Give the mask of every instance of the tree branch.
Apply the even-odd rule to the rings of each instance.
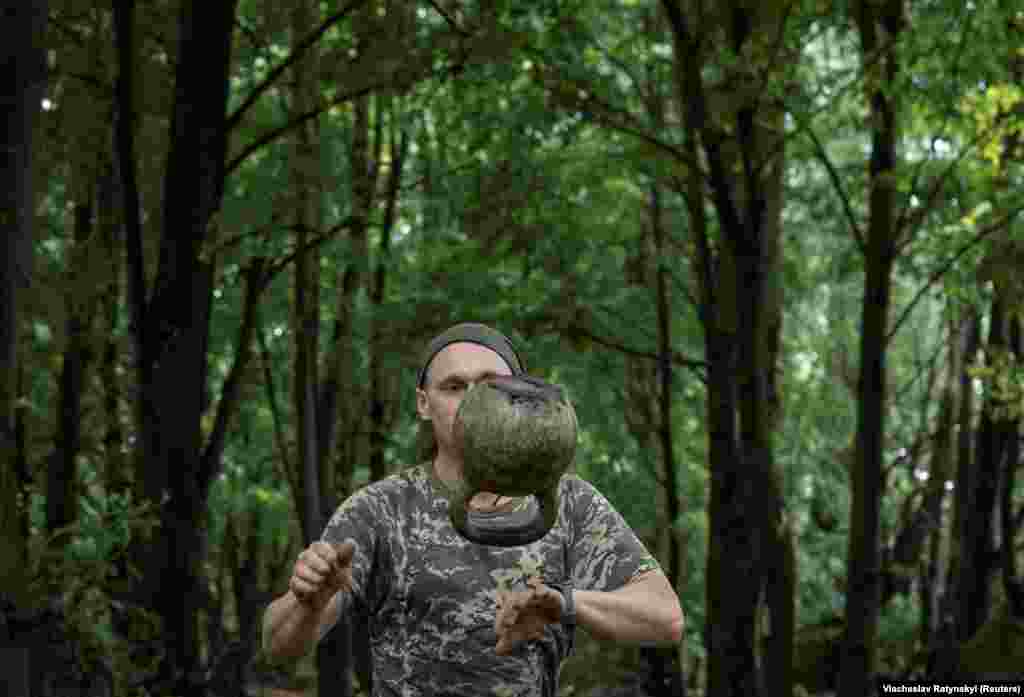
[[[613,339],[600,336],[578,323],[573,323],[571,327],[572,331],[584,336],[595,343],[624,354],[660,362],[661,356],[657,353],[633,348]],[[672,351],[672,364],[692,370],[703,382],[705,378],[701,371],[707,368],[706,362],[700,360],[689,358],[677,351]]]
[[[459,26],[454,17],[442,7],[439,4],[436,0],[428,0],[428,4],[440,15],[441,15],[449,26],[460,36],[468,38],[471,34],[461,27]]]
[[[275,388],[272,366],[272,359],[266,337],[261,327],[257,326],[255,330],[260,350],[261,360],[264,373],[264,383],[274,431],[274,437],[282,467],[282,472],[291,489],[294,501],[298,500],[300,485],[291,465],[292,460],[284,433],[282,418]],[[257,312],[256,320],[259,325],[259,316]]]
[[[814,146],[819,159],[826,169],[834,189],[839,197],[842,204],[845,218],[863,256],[866,252],[866,245],[864,233],[858,224],[849,198],[840,178],[837,170],[828,155],[822,143],[810,125],[804,123],[794,115],[795,121],[810,138]]]
[[[960,28],[960,40],[957,45],[957,49],[953,64],[953,68],[947,78],[951,83],[955,83],[960,72],[961,59],[971,31],[972,22],[978,12],[974,11],[964,20],[962,15],[958,15],[950,24]],[[917,184],[926,164],[930,161],[930,158],[921,158],[911,177],[908,200],[917,188]],[[936,134],[945,134],[948,126],[954,115],[960,118],[960,112],[952,101],[951,105],[945,114],[942,125],[937,129]],[[896,229],[901,231],[906,221],[910,216],[910,208],[908,204],[901,213],[897,223]],[[931,142],[931,149],[933,153],[935,142],[942,139],[942,135],[934,135]],[[970,12],[971,3],[964,3],[963,7],[965,12]],[[945,178],[941,176],[936,182],[936,189]]]
[[[353,217],[349,217],[329,228],[303,246],[292,251],[292,253],[274,263],[267,272],[272,279],[294,261],[298,256],[323,244],[333,239],[338,232],[351,226],[355,221]]]
[[[119,173],[128,266],[128,290],[127,297],[141,371],[147,371],[149,352],[145,319],[148,303],[145,279],[139,192],[135,168],[134,139],[134,70],[132,53],[134,40],[134,0],[115,0],[113,8],[118,71],[114,131],[117,168]]]
[[[226,169],[226,174],[230,175],[249,157],[257,151],[268,145],[284,134],[298,127],[334,107],[361,96],[365,96],[384,85],[371,85],[335,98],[308,112],[302,114],[281,126],[266,132],[244,148],[239,155],[230,160]]]
[[[989,138],[991,133],[1000,127],[1012,114],[1004,112],[996,116],[991,127],[975,134],[968,144],[950,161],[935,181],[929,192],[927,200],[920,209],[921,213],[914,218],[915,228],[902,234],[903,239],[899,244],[896,250],[901,251],[915,239],[918,228],[924,225],[926,214],[932,207],[939,195],[943,190],[943,185],[966,157],[981,143]],[[901,211],[896,226],[897,235],[903,232],[903,228],[911,222],[909,205]]]
[[[225,130],[229,132],[238,125],[246,113],[289,67],[302,58],[306,51],[314,44],[334,25],[364,2],[364,0],[352,0],[349,4],[325,20],[310,34],[297,43],[287,57],[271,71],[263,81],[252,90],[240,106],[226,119]]]
[[[1024,203],[1009,212],[1001,219],[984,228],[962,247],[944,264],[934,271],[927,281],[917,292],[905,308],[885,337],[887,343],[891,340],[908,317],[910,313],[932,286],[940,280],[966,252],[993,233],[1001,229],[1024,210]]]
[[[223,387],[221,397],[218,404],[213,427],[206,447],[202,454],[197,478],[201,488],[205,492],[221,467],[227,432],[232,415],[236,414],[242,378],[247,368],[251,354],[252,338],[256,324],[256,314],[260,296],[269,283],[271,275],[267,270],[265,258],[255,257],[246,271],[246,290],[243,308],[243,317],[240,327],[235,357]]]

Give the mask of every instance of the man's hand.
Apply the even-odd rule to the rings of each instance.
[[[529,591],[499,591],[495,629],[498,639],[496,650],[497,655],[508,655],[522,642],[542,638],[545,625],[561,622],[562,598],[559,592],[544,585],[540,577],[532,577],[527,583]]]
[[[300,554],[294,566],[293,574],[289,582],[289,588],[299,601],[318,610],[324,608],[334,595],[340,591],[350,591],[352,587],[351,569],[355,546],[354,541],[346,540],[343,544],[335,545],[320,541],[314,542]]]

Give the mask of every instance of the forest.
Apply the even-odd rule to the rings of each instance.
[[[562,668],[559,697],[861,697],[880,693],[879,681],[1024,681],[1024,8],[1010,0],[438,0],[0,0],[0,623],[0,684],[11,697],[349,697],[372,694],[364,616],[346,618],[301,662],[274,664],[260,648],[263,609],[286,589],[294,562],[348,495],[417,461],[416,372],[424,343],[454,322],[481,321],[505,331],[520,347],[530,373],[566,387],[580,421],[575,473],[598,487],[643,539],[678,592],[686,619],[684,642],[673,648],[620,645],[584,636]]]

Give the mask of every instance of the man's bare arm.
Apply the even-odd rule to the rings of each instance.
[[[608,592],[574,590],[578,623],[592,636],[598,639],[647,644],[677,644],[682,641],[684,622],[682,610],[677,595],[662,572],[655,570],[644,573],[622,588]]]
[[[352,562],[355,546],[351,539],[338,546],[317,540],[301,553],[296,561],[288,592],[272,602],[264,613],[262,639],[262,648],[271,660],[295,659],[307,654],[337,621],[342,610],[343,593],[352,591]]]
[[[273,601],[265,611],[263,619],[262,649],[274,662],[300,658],[308,653],[337,622],[341,611],[341,593],[336,594],[320,609],[301,602],[290,589],[287,593]]]

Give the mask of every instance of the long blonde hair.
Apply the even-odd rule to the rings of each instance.
[[[418,422],[415,444],[415,463],[431,462],[436,458],[438,451],[438,447],[434,430],[434,426],[432,421],[420,420]]]

